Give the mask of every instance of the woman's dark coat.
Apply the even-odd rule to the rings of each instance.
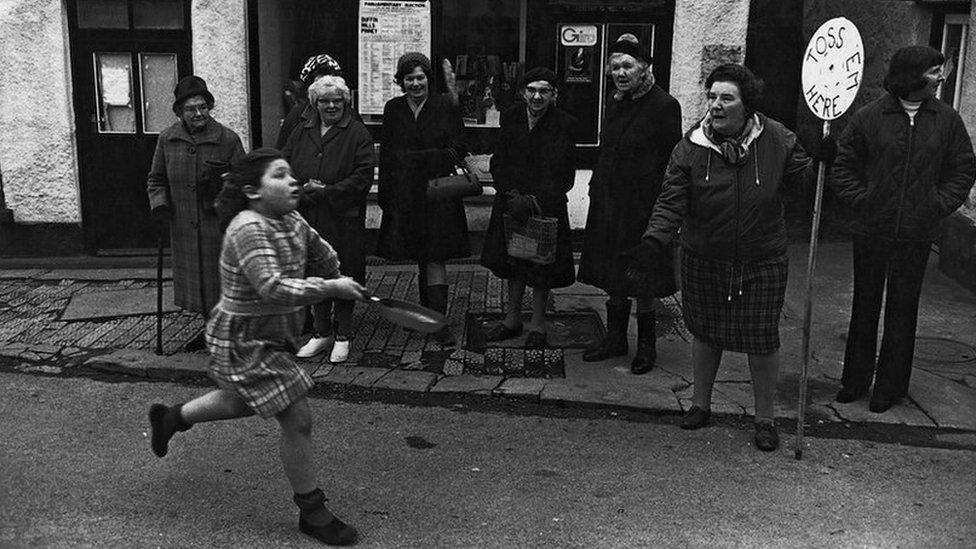
[[[366,199],[373,181],[374,161],[373,141],[366,127],[352,116],[347,104],[345,115],[322,136],[318,112],[313,109],[307,112],[286,143],[283,153],[291,165],[295,177],[303,184],[310,179],[317,179],[325,185],[324,189],[302,193],[299,210],[302,215],[317,232],[334,247],[339,257],[342,273],[361,282],[365,281],[365,221]]]
[[[647,226],[646,237],[665,245],[672,241],[679,228],[682,247],[707,259],[736,262],[766,259],[783,255],[786,251],[787,240],[784,217],[783,191],[791,188],[802,191],[812,186],[814,174],[813,164],[799,143],[795,134],[778,122],[760,114],[763,130],[750,145],[748,158],[739,167],[725,161],[716,146],[705,137],[700,125],[693,128],[674,149],[664,180],[664,185]]]
[[[185,310],[207,314],[220,298],[219,260],[221,251],[222,233],[212,202],[208,203],[204,190],[210,171],[205,164],[206,160],[222,161],[231,164],[244,155],[241,140],[235,132],[212,119],[201,132],[190,134],[180,120],[159,135],[147,183],[150,208],[169,207],[172,213],[170,228],[175,304]]]
[[[480,262],[500,278],[521,280],[533,287],[559,288],[571,285],[575,279],[566,193],[573,187],[575,175],[575,147],[574,134],[577,124],[576,119],[554,106],[550,107],[533,128],[529,131],[526,105],[520,102],[501,115],[501,126],[491,164],[496,194]],[[503,219],[508,198],[506,193],[513,189],[524,195],[533,195],[538,199],[543,215],[558,218],[556,261],[550,265],[536,265],[526,261],[510,258],[507,253]]]
[[[970,137],[959,114],[947,104],[935,98],[927,98],[919,108],[913,124],[896,96],[886,94],[853,114],[840,140],[838,153],[830,180],[832,189],[843,200],[851,205],[856,213],[853,232],[886,239],[931,242],[939,236],[939,222],[957,209],[965,200],[976,176],[976,164]]]
[[[461,199],[428,202],[426,198],[427,180],[434,177],[453,174],[455,160],[462,162],[467,150],[462,141],[463,123],[457,108],[446,96],[432,95],[427,100],[416,119],[403,95],[387,102],[384,108],[380,145],[379,202],[383,211],[378,244],[377,255],[391,260],[442,261],[452,258],[465,257],[470,254],[466,216]]]
[[[612,295],[644,295],[636,288],[632,288],[624,276],[625,262],[618,254],[639,244],[656,199],[661,189],[663,175],[672,150],[681,137],[681,116],[679,102],[654,83],[647,92],[635,98],[625,95],[610,100],[603,123],[598,162],[590,181],[589,195],[590,203],[578,276],[578,281],[598,287]]]

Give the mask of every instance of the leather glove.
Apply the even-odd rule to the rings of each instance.
[[[507,200],[505,210],[516,222],[522,224],[526,223],[536,210],[534,198],[530,195],[523,195],[513,191],[517,194]]]
[[[620,255],[624,262],[629,266],[645,272],[651,272],[658,265],[663,254],[663,249],[661,245],[658,241],[651,239],[645,239],[639,244],[633,247],[623,251]]]

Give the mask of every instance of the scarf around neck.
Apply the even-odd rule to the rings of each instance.
[[[741,166],[747,161],[751,144],[759,134],[761,130],[761,124],[756,113],[746,119],[742,129],[736,136],[724,136],[715,131],[712,125],[712,116],[709,112],[702,121],[701,125],[704,135],[714,144],[718,147],[725,161],[732,165]]]

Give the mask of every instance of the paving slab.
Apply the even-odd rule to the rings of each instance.
[[[34,278],[40,280],[60,280],[64,279],[75,280],[102,281],[125,280],[155,280],[157,276],[156,268],[112,268],[110,269],[53,269],[38,274]],[[170,268],[163,268],[163,280],[172,280],[172,272]]]
[[[940,427],[944,427],[971,430],[976,430],[976,390],[945,378],[920,369],[916,369],[912,374],[909,390],[909,395],[922,410]]]
[[[121,349],[85,360],[84,365],[96,370],[109,373],[118,373],[137,376],[163,379],[184,378],[195,378],[206,376],[208,369],[207,365],[209,360],[208,355],[195,353],[178,353],[168,356],[160,356],[148,351],[129,349]]]
[[[392,370],[386,368],[374,367],[351,366],[350,369],[354,369],[359,371],[359,373],[349,384],[363,387],[371,387],[383,377],[392,372]],[[338,365],[334,372],[342,367]]]
[[[884,413],[873,413],[868,410],[868,397],[859,400],[851,403],[840,403],[834,402],[828,405],[845,421],[859,423],[873,423],[896,424],[924,427],[937,427],[934,421],[910,401],[904,399]]]
[[[32,279],[45,272],[43,269],[0,269],[0,280],[15,279]]]
[[[410,370],[392,370],[372,384],[372,388],[377,389],[382,389],[401,390],[415,392],[427,392],[437,382],[438,374],[433,372]]]
[[[318,363],[320,364],[312,363],[303,363],[302,361],[298,361],[298,363],[301,367],[306,368],[313,380],[318,381],[322,378],[328,376],[334,369],[337,366],[328,362]]]
[[[0,356],[9,357],[19,357],[20,354],[28,350],[29,346],[28,344],[20,343],[11,343],[7,342],[0,346]]]
[[[492,391],[492,395],[511,397],[527,398],[533,400],[537,400],[549,380],[537,378],[508,378]]]
[[[617,384],[565,379],[554,379],[545,385],[540,395],[540,401],[545,402],[568,403],[618,406],[636,409],[680,413],[681,409],[673,392],[655,387]]]
[[[155,287],[138,288],[80,293],[73,295],[61,316],[60,321],[70,321],[124,317],[138,315],[156,314],[157,310],[156,296],[157,292]],[[181,310],[173,304],[174,290],[172,284],[163,284],[163,313],[171,313]]]
[[[491,394],[494,390],[500,386],[505,379],[503,376],[487,375],[477,375],[463,374],[455,376],[446,376],[437,381],[429,390],[434,393],[443,393],[447,392],[454,393]]]
[[[376,371],[380,371],[384,374],[389,372],[385,369],[372,368],[355,366],[337,365],[328,374],[321,376],[317,376],[316,381],[323,383],[340,384],[345,385],[352,384],[360,375],[365,373],[368,376],[369,386],[379,378]]]

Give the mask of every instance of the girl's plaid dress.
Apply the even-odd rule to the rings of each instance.
[[[304,318],[304,306],[328,297],[325,279],[339,277],[339,262],[336,253],[296,211],[277,219],[266,217],[251,210],[244,210],[232,220],[224,235],[220,264],[222,295],[207,324],[206,338],[211,355],[210,374],[221,388],[235,392],[262,418],[273,417],[304,396],[313,384],[311,377],[294,362],[295,339],[299,336]],[[305,278],[306,272],[313,272],[322,277]]]

